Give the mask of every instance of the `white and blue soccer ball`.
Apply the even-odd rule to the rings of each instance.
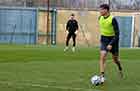
[[[92,77],[91,80],[92,85],[96,85],[97,86],[101,84],[101,81],[100,76],[95,75],[95,76]]]

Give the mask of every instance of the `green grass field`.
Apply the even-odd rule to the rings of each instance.
[[[140,66],[140,49],[121,49],[120,56],[121,54],[121,60],[123,64],[125,77],[124,79],[120,79],[118,74],[116,64],[115,66],[111,60],[111,56],[109,54],[107,62],[106,78],[107,78],[106,82],[103,86],[99,86],[95,87],[91,85],[90,80],[91,76],[92,76],[99,73],[98,59],[99,57],[99,49],[97,48],[78,48],[78,49],[75,54],[70,51],[66,53],[63,52],[63,47],[57,47],[35,46],[26,46],[4,45],[0,45],[0,91],[140,91],[140,70],[139,72]]]

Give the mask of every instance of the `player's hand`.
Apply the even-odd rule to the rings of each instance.
[[[66,29],[66,34],[68,34],[69,33]]]
[[[79,33],[77,32],[79,31],[75,31],[75,34]]]
[[[113,49],[112,48],[112,45],[108,45],[107,48],[109,50]]]

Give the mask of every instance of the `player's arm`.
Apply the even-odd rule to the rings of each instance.
[[[66,33],[70,32],[68,31],[69,29],[69,20],[66,25]]]
[[[117,20],[114,18],[113,18],[112,22],[113,28],[115,32],[115,36],[109,44],[110,45],[111,45],[115,42],[119,40],[119,28]]]
[[[76,20],[76,27],[75,25],[76,29],[75,34],[77,34],[79,29],[78,22]]]

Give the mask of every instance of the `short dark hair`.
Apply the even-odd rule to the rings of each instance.
[[[73,12],[71,15],[71,16],[75,16]]]
[[[109,12],[110,8],[108,4],[102,4],[101,3],[100,8],[105,9],[107,9]]]

